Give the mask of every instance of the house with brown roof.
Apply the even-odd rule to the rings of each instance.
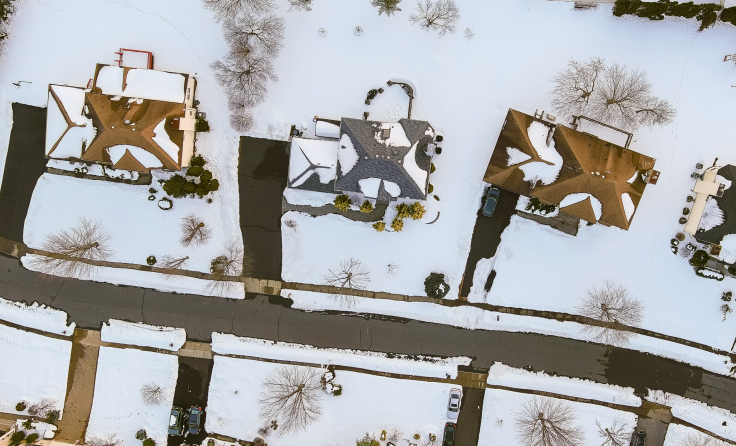
[[[195,79],[185,74],[164,72],[150,69],[98,64],[90,88],[86,89],[75,87],[55,85],[49,85],[46,142],[46,158],[97,163],[118,169],[146,172],[152,169],[180,170],[187,166],[194,150],[196,111],[193,106],[196,83]]]
[[[484,177],[484,181],[527,197],[535,197],[544,203],[558,205],[561,211],[591,223],[599,223],[628,230],[647,183],[646,173],[651,171],[655,162],[653,158],[601,139],[595,136],[510,109],[508,113]]]

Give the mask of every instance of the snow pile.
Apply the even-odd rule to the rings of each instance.
[[[550,163],[538,162],[532,162],[519,167],[525,174],[524,181],[530,181],[535,182],[538,180],[547,185],[553,183],[557,178],[563,163],[563,159],[556,150],[554,140],[550,140],[549,147],[546,143],[547,138],[550,128],[538,121],[533,121],[528,128],[528,134],[530,142],[541,159]]]
[[[623,193],[621,197],[625,212],[626,217],[629,222],[635,210],[635,206],[629,194],[627,193]]]
[[[328,122],[322,121],[317,121],[315,125],[315,136],[321,137],[332,138],[336,139],[340,138],[340,126]]]
[[[705,207],[697,230],[701,230],[707,231],[724,223],[725,217],[723,212],[718,205],[718,202],[710,195],[707,199]]]
[[[342,386],[342,396],[321,395],[320,402],[322,416],[304,431],[291,435],[277,436],[278,431],[265,438],[269,446],[289,446],[308,443],[315,445],[342,445],[355,444],[356,438],[362,438],[366,432],[379,436],[382,430],[397,429],[403,433],[403,438],[408,439],[417,431],[425,443],[430,432],[441,440],[445,421],[449,391],[454,385],[395,379],[337,370],[334,381]],[[209,391],[206,426],[207,431],[229,436],[251,442],[257,435],[258,428],[270,425],[270,420],[262,420],[259,416],[258,393],[264,390],[261,386],[265,378],[278,368],[289,366],[243,359],[215,356]]]
[[[519,164],[532,158],[531,156],[523,152],[516,148],[507,147],[508,160],[507,165],[508,166]]]
[[[343,134],[340,139],[339,144],[339,148],[337,152],[338,159],[340,166],[341,173],[343,176],[351,171],[359,159],[359,155],[355,149],[351,139],[348,134]]]
[[[354,350],[332,349],[324,349],[306,345],[269,341],[255,338],[239,337],[230,334],[212,333],[212,351],[221,354],[230,354],[309,363],[317,363],[323,366],[330,365],[339,365],[399,374],[443,378],[450,377],[454,379],[457,375],[457,366],[470,364],[471,359],[466,357],[455,357],[442,359],[434,357],[424,356],[413,358],[403,355],[395,355],[390,358],[383,353]]]
[[[166,119],[163,119],[154,129],[154,135],[151,139],[170,156],[173,161],[177,163],[179,162],[179,154],[180,148],[174,143],[171,140],[165,129]]]
[[[634,395],[634,389],[599,383],[573,378],[557,376],[550,376],[541,371],[537,372],[532,372],[508,366],[496,361],[489,371],[487,384],[530,390],[537,390],[564,395],[595,400],[603,402],[613,403],[637,407],[641,406],[641,399]]]
[[[38,403],[43,399],[49,399],[55,401],[55,409],[62,411],[66,395],[67,381],[72,345],[70,341],[59,340],[0,325],[0,349],[3,365],[0,369],[0,412],[22,414],[26,411],[15,411],[15,405],[20,402],[26,402],[27,406]],[[46,315],[38,314],[45,319]]]
[[[424,191],[427,180],[428,172],[420,168],[416,163],[416,153],[418,142],[412,146],[412,147],[405,157],[402,164],[404,168],[413,180],[420,190]]]
[[[328,193],[318,192],[300,189],[286,188],[284,191],[284,196],[288,203],[298,205],[306,205],[314,207],[320,207],[326,205],[333,204],[336,195]]]
[[[129,151],[133,157],[141,163],[145,167],[150,169],[153,168],[159,168],[163,166],[162,162],[153,154],[138,146],[126,145],[116,145],[105,148],[114,166],[128,151]],[[177,158],[174,160],[178,160],[178,156]]]
[[[649,400],[671,407],[672,414],[676,417],[728,439],[736,441],[736,415],[727,410],[715,407],[709,406],[705,403],[665,392],[649,390]]]
[[[27,305],[22,302],[11,301],[0,297],[0,319],[16,324],[52,333],[63,335],[72,336],[75,328],[75,323],[71,323],[67,325],[68,315],[66,312],[54,309],[42,304],[35,302],[31,305]]]
[[[516,418],[523,409],[525,404],[533,400],[535,396],[494,389],[486,389],[485,393],[478,446],[517,446],[523,443],[517,435]],[[597,423],[606,428],[625,426],[627,432],[631,431],[636,425],[636,415],[596,405],[553,399],[573,408],[575,419],[575,425],[582,429],[584,440],[578,444],[585,445],[597,445],[602,443],[603,439],[599,437]],[[547,397],[535,397],[542,399]]]
[[[101,333],[101,341],[106,342],[134,345],[157,348],[173,351],[177,351],[182,347],[186,340],[186,331],[182,328],[175,328],[149,325],[118,320],[110,319],[108,323],[103,323]]]
[[[133,349],[122,349],[107,347],[100,347],[96,373],[94,397],[85,438],[87,444],[94,438],[104,438],[113,434],[122,442],[120,446],[140,446],[140,440],[135,439],[135,433],[140,429],[145,429],[149,438],[153,439],[158,445],[165,445],[168,437],[168,424],[178,372],[178,359],[176,355],[154,353]],[[159,405],[149,406],[143,403],[141,389],[148,384],[161,389],[162,396]]]
[[[493,257],[486,259],[480,259],[477,263],[474,272],[472,285],[469,292],[468,299],[469,302],[485,303],[487,292],[485,289],[485,285],[495,265],[495,258]]]
[[[563,208],[582,201],[586,199],[586,198],[590,198],[591,205],[595,216],[598,221],[602,214],[602,205],[600,201],[594,196],[588,193],[574,193],[566,196],[562,200],[559,205],[559,208]]]

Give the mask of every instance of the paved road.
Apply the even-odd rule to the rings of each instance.
[[[478,211],[471,242],[471,247],[467,261],[460,295],[467,297],[473,284],[473,277],[477,263],[480,259],[494,257],[501,240],[501,235],[504,229],[509,225],[511,217],[514,214],[519,195],[500,188],[501,192],[497,206],[492,217],[488,218],[483,216],[480,210]],[[487,289],[490,289],[490,283],[484,284]],[[490,276],[488,282],[491,282]]]
[[[632,387],[643,393],[647,388],[661,390],[701,401],[736,412],[736,380],[663,358],[631,350],[609,347],[563,338],[531,334],[462,329],[444,325],[380,316],[345,315],[334,312],[307,312],[291,309],[289,300],[274,296],[250,295],[245,299],[237,300],[160,292],[136,287],[116,286],[104,283],[54,278],[44,279],[36,273],[23,269],[17,259],[2,256],[0,260],[0,296],[13,300],[30,302],[37,301],[66,311],[79,326],[99,329],[103,321],[112,318],[186,328],[189,339],[209,342],[214,331],[265,339],[308,344],[324,347],[369,350],[383,352],[448,356],[464,355],[473,358],[472,366],[477,370],[487,370],[496,360],[514,367],[523,367],[613,384]]]
[[[45,146],[46,108],[35,107],[21,104],[13,103],[13,126],[11,132],[0,195],[0,236],[22,242],[24,225],[32,194],[38,179],[44,172],[46,167]]]
[[[241,137],[238,179],[240,194],[240,213],[241,229],[245,246],[254,256],[253,276],[267,279],[281,280],[281,222],[283,192],[287,183],[288,167],[287,142],[247,137]]]

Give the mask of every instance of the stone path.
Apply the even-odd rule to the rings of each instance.
[[[369,213],[365,213],[353,210],[341,211],[331,204],[318,207],[303,205],[298,205],[287,203],[285,196],[282,201],[282,214],[291,211],[296,211],[306,213],[314,217],[332,214],[340,215],[354,221],[363,222],[376,222],[382,220],[388,207],[388,203],[382,202],[377,202],[375,208]]]

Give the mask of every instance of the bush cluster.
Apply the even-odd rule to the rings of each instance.
[[[356,442],[356,446],[380,446],[380,444],[378,440],[373,435],[369,435],[367,432],[364,437],[361,439],[357,439]]]
[[[718,20],[718,11],[722,10],[722,6],[715,4],[693,4],[692,1],[683,3],[667,0],[660,0],[657,2],[645,2],[641,0],[616,0],[613,10],[613,15],[619,17],[626,15],[634,15],[639,17],[657,21],[662,20],[667,16],[698,20],[700,23],[699,32],[713,25]],[[721,14],[721,20],[728,23],[736,24],[736,8],[726,8]]]
[[[444,298],[449,291],[449,285],[445,282],[445,278],[444,274],[440,273],[435,273],[433,272],[426,278],[424,283],[427,296],[435,298]]]
[[[338,209],[344,212],[347,211],[352,203],[349,197],[345,194],[341,194],[336,197],[333,203],[334,206]]]
[[[556,207],[555,205],[542,203],[538,198],[532,197],[529,201],[525,208],[525,210],[533,213],[539,211],[545,215],[555,211]]]
[[[421,220],[424,216],[426,212],[425,207],[418,201],[409,205],[402,203],[395,205],[396,214],[397,213],[391,224],[391,228],[396,232],[402,232],[404,224],[403,220],[407,218],[414,220]],[[382,232],[385,228],[385,222],[382,226],[377,223],[372,226],[379,232]]]
[[[702,250],[697,250],[689,261],[690,265],[696,267],[704,267],[709,259],[709,255],[706,251]]]
[[[360,207],[360,211],[363,213],[369,213],[373,211],[374,207],[370,201],[367,200],[366,199]]]
[[[191,177],[199,178],[199,183],[194,180],[189,180],[183,176],[177,174],[164,182],[163,187],[164,191],[169,195],[175,198],[182,198],[189,195],[193,198],[195,194],[201,198],[212,192],[219,190],[219,181],[214,179],[211,171],[204,169],[206,162],[201,155],[196,155],[191,158],[189,167],[185,175]]]
[[[209,124],[207,120],[201,117],[198,117],[195,124],[195,132],[209,132],[210,128]]]

